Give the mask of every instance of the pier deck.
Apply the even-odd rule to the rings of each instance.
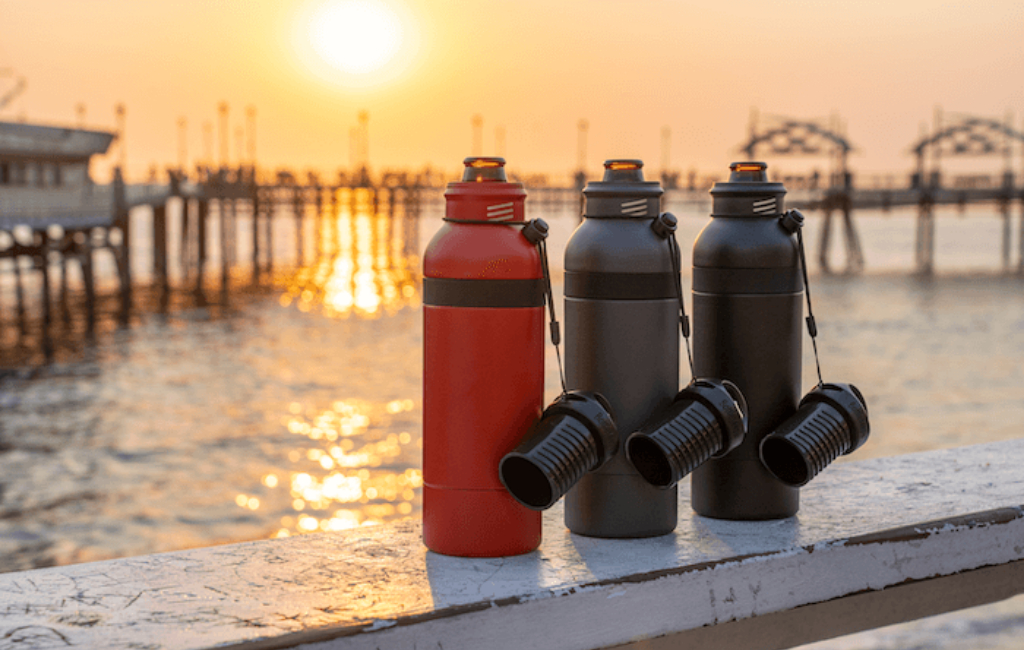
[[[955,188],[852,188],[848,193],[850,208],[857,210],[887,210],[891,208],[919,206],[925,201],[933,205],[948,205],[961,206],[1012,201],[1020,199],[1023,195],[1019,189],[1011,188]],[[824,209],[844,198],[844,191],[823,189],[814,191],[808,190],[797,190],[787,197],[786,206],[809,210]]]
[[[702,648],[780,648],[1007,598],[1024,590],[1024,439],[842,464],[830,468],[804,489],[799,517],[772,522],[728,522],[695,517],[688,506],[688,488],[681,489],[681,519],[675,534],[644,540],[597,540],[567,534],[557,506],[545,515],[545,538],[539,552],[513,558],[463,559],[430,554],[421,544],[419,521],[339,532],[261,541],[0,575],[0,646],[45,648],[66,646],[117,648],[469,648],[598,648],[623,646],[661,650],[698,642]]]

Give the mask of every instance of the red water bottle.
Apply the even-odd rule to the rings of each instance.
[[[462,181],[447,185],[445,221],[427,247],[424,257],[423,534],[427,548],[446,555],[488,557],[522,554],[536,549],[541,540],[541,513],[520,505],[502,486],[498,473],[499,461],[518,444],[541,414],[544,382],[544,283],[539,252],[523,233],[525,192],[521,184],[507,182],[502,158],[466,158]]]

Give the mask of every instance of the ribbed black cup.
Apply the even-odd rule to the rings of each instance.
[[[520,445],[501,459],[498,470],[501,482],[515,499],[530,509],[541,510],[549,508],[587,473],[605,463],[617,450],[618,434],[607,402],[601,395],[580,391],[573,391],[560,396],[548,407]]]
[[[637,471],[648,483],[661,488],[670,488],[710,458],[724,455],[741,443],[746,433],[746,404],[738,388],[730,382],[714,380],[700,379],[694,381],[677,395],[669,406],[628,438],[626,445],[627,457]]]
[[[796,413],[785,421],[760,444],[760,455],[763,465],[780,481],[794,487],[805,485],[840,455],[849,453],[860,447],[868,438],[870,430],[866,403],[860,391],[852,385],[836,383],[819,385],[802,399]]]

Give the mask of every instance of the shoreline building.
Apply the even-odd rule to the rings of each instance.
[[[106,154],[116,135],[110,132],[22,123],[0,122],[0,230],[10,230],[18,224],[40,229],[54,224],[73,229],[110,224],[113,217],[114,194],[112,185],[97,185],[90,176],[89,167],[92,156]]]

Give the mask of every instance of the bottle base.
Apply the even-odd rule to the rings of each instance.
[[[537,549],[541,541],[541,512],[531,510],[521,505],[505,490],[479,490],[447,488],[423,485],[423,541],[430,550],[445,555],[464,557],[498,557],[525,554]]]
[[[565,523],[572,533],[591,537],[606,538],[643,538],[669,534],[675,530],[678,518],[677,488],[661,489],[651,486],[638,475],[590,473],[586,475],[566,494],[565,509]]]
[[[799,489],[784,484],[769,473],[758,460],[735,460],[727,458],[720,460],[711,459],[692,473],[691,504],[697,515],[711,518],[729,520],[765,520],[782,519],[794,516],[799,510]]]

